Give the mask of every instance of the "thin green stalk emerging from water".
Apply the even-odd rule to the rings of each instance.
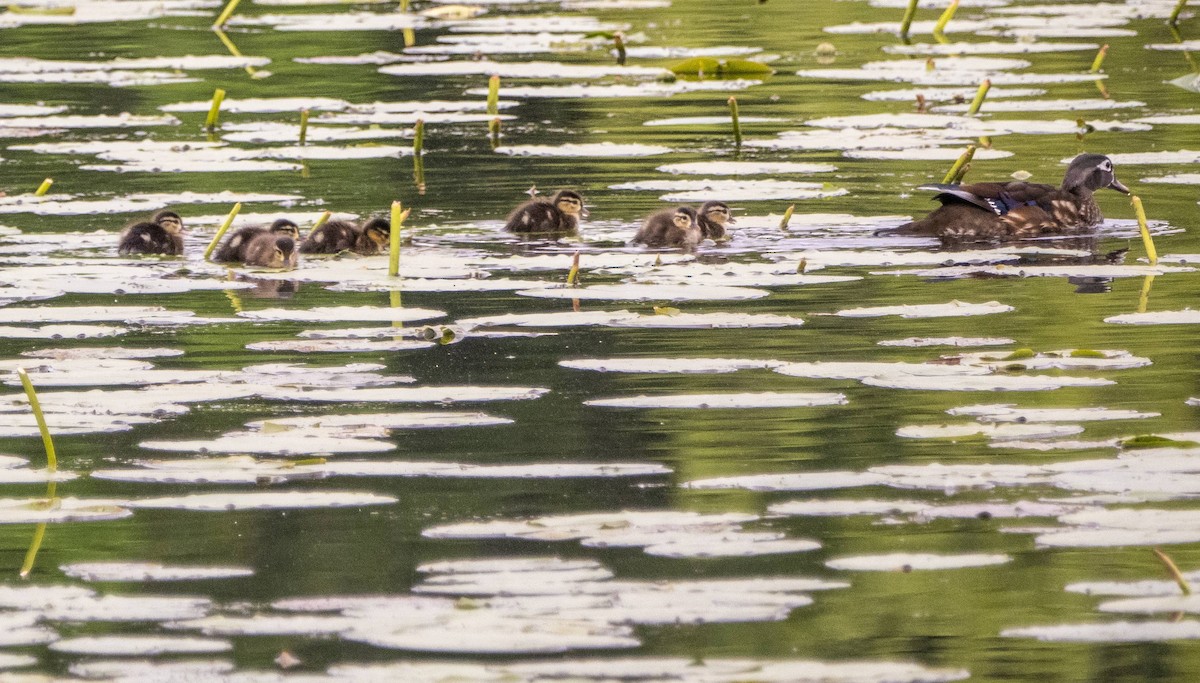
[[[959,5],[959,0],[953,0],[950,4],[939,18],[933,30],[933,37],[940,43],[948,42],[944,35],[944,29],[954,15]]]
[[[742,145],[742,134],[740,126],[738,104],[736,98],[731,96],[728,100],[728,104],[730,111],[735,142],[735,146],[740,149]]]
[[[42,410],[34,388],[26,371],[22,368],[18,368],[17,372],[29,401],[33,413],[41,434],[47,458],[47,469],[50,474],[46,496],[48,505],[53,505],[56,492],[56,482],[53,477],[57,469],[57,460],[55,448]],[[23,579],[30,574],[43,541],[46,529],[46,522],[38,525],[20,570],[20,575]]]
[[[961,180],[961,175],[960,171],[971,161],[976,150],[976,145],[969,145],[966,150],[956,161],[944,177],[941,183],[946,184],[954,183],[957,179]]]
[[[1150,265],[1157,265],[1157,253],[1150,233],[1148,227],[1146,215],[1139,196],[1133,195],[1130,200],[1136,215],[1141,235]]]
[[[312,235],[318,228],[330,219],[332,212],[330,211],[325,211],[318,218],[314,223],[310,229],[307,235]]]
[[[973,116],[978,113],[992,85],[990,79],[985,79],[980,85],[967,113],[968,116]]]
[[[232,224],[235,218],[240,211],[242,203],[236,203],[214,236],[204,253],[204,260],[207,261],[215,250],[221,239]]]
[[[235,11],[240,0],[229,0],[223,11],[218,16],[213,25],[213,28],[219,29],[225,25],[225,24]]]
[[[390,277],[399,277],[399,270],[401,239],[401,224],[403,220],[402,205],[400,201],[393,201],[391,205],[389,237],[389,267],[388,272]]]
[[[220,107],[226,94],[225,90],[219,88],[214,91],[212,102],[205,124],[205,128],[210,131],[214,129],[218,120]]]
[[[423,195],[425,191],[425,185],[423,161],[424,123],[423,119],[418,119],[414,125],[413,160],[414,158],[414,180],[417,186],[418,194]]]
[[[795,208],[795,204],[791,204],[785,212],[779,225],[780,229],[786,229],[794,212]]]
[[[500,78],[498,74],[490,77],[489,81],[487,99],[487,114],[494,117],[498,115],[498,102],[500,82]]]
[[[52,178],[46,178],[40,185],[37,189],[34,194],[36,196],[43,196],[47,193],[54,182]]]
[[[910,43],[909,35],[909,31],[916,12],[919,0],[909,0],[900,28],[900,39],[906,44]]]
[[[310,110],[304,107],[300,112],[300,121],[299,144],[300,146],[304,146],[306,142],[308,123],[310,114]]]
[[[1187,0],[1179,0],[1179,1],[1173,10],[1168,20],[1168,25],[1174,26],[1177,24],[1179,15],[1187,3]]]
[[[1104,44],[1098,51],[1089,71],[1089,73],[1099,73],[1106,56],[1109,49],[1109,44]]]
[[[1167,570],[1168,573],[1177,584],[1185,596],[1192,594],[1190,586],[1176,565],[1171,558],[1158,548],[1154,548],[1153,551],[1157,557]]]

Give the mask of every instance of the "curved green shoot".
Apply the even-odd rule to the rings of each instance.
[[[205,122],[205,128],[210,131],[214,129],[218,120],[220,108],[226,93],[223,89],[217,88],[214,92],[211,106]]]
[[[973,116],[978,113],[992,85],[990,79],[984,79],[981,83],[967,113],[968,116]]]
[[[909,35],[909,31],[917,9],[919,0],[909,0],[907,7],[900,26],[900,39],[906,44],[910,43]]]
[[[229,0],[223,11],[218,16],[213,25],[213,28],[222,28],[235,11],[240,0]]]
[[[779,225],[780,229],[786,229],[794,212],[795,208],[795,204],[791,204],[786,210],[784,214]]]
[[[47,469],[53,473],[57,468],[57,461],[55,448],[42,410],[36,392],[26,371],[22,368],[18,368],[17,372],[20,379],[41,434],[47,458]]]
[[[1180,588],[1182,593],[1186,596],[1192,594],[1190,586],[1185,578],[1171,558],[1158,548],[1153,548],[1153,551],[1159,560],[1164,566],[1171,577]]]
[[[576,251],[573,256],[572,265],[569,271],[567,279],[567,286],[571,287],[578,286],[579,282],[578,277],[580,265],[580,252]]]
[[[947,42],[944,33],[945,28],[954,15],[959,5],[959,0],[953,0],[950,4],[939,18],[933,30],[933,35],[936,40],[941,43]]]
[[[1104,44],[1098,51],[1094,60],[1090,68],[1089,73],[1099,73],[1106,56],[1109,49],[1109,44]]]
[[[54,182],[52,178],[46,178],[37,189],[34,194],[36,196],[43,196],[47,193]]]
[[[1178,22],[1179,15],[1187,3],[1187,0],[1179,0],[1172,12],[1168,20],[1168,24],[1171,26],[1175,26]]]
[[[1157,265],[1157,253],[1150,233],[1148,227],[1146,216],[1140,197],[1133,195],[1130,200],[1136,215],[1140,232],[1150,265]]]
[[[236,216],[240,211],[242,205],[240,202],[235,204],[214,236],[204,253],[204,260],[207,261],[215,250],[221,239],[232,224]]]
[[[956,161],[944,177],[941,183],[948,184],[954,182],[955,178],[960,176],[960,172],[971,160],[976,150],[976,145],[969,145],[966,150]]]

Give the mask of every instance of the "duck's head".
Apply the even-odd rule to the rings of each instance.
[[[588,213],[584,205],[582,196],[574,191],[568,190],[560,190],[555,195],[552,201],[553,205],[565,214],[570,215],[576,218],[587,217]]]
[[[270,268],[295,268],[297,261],[296,242],[290,237],[280,235],[269,237],[274,240],[269,249],[260,254],[253,255],[256,262],[252,264]]]
[[[176,235],[182,233],[183,229],[183,225],[181,217],[175,212],[168,210],[163,210],[156,213],[152,218],[152,222],[160,226],[169,234]]]
[[[731,215],[729,208],[724,202],[716,201],[711,201],[704,203],[699,211],[699,216],[703,217],[712,223],[719,225],[723,227],[727,224],[732,224],[736,222]]]
[[[382,251],[387,251],[390,247],[390,220],[382,217],[375,217],[364,224],[362,230],[365,237],[375,244],[378,249]]]
[[[1129,195],[1130,190],[1116,179],[1112,161],[1107,156],[1096,154],[1081,154],[1071,161],[1064,177],[1063,189],[1070,191],[1085,188],[1094,191],[1105,188],[1110,188]]]
[[[697,216],[696,210],[690,207],[682,206],[676,209],[672,217],[672,221],[675,227],[681,230],[688,231],[698,229]]]
[[[291,237],[294,241],[299,239],[299,227],[295,223],[288,219],[281,218],[274,221],[269,228],[269,232],[279,236]]]

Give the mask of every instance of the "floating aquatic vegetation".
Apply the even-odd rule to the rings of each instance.
[[[127,328],[111,326],[89,325],[45,325],[38,327],[21,327],[5,325],[0,325],[0,338],[17,339],[47,339],[51,340],[68,339],[82,339],[103,338],[122,335],[128,332]]]
[[[128,505],[136,509],[168,509],[217,512],[236,510],[265,510],[352,507],[380,505],[387,505],[398,502],[397,498],[364,492],[336,491],[290,491],[286,492],[257,492],[194,494],[172,497],[149,498],[128,501]]]
[[[352,12],[343,12],[335,14],[305,14],[248,16],[236,14],[228,19],[227,25],[235,27],[268,27],[278,31],[292,32],[299,31],[392,31],[423,28],[429,26],[429,20],[417,14],[396,12],[384,13]]]
[[[1030,41],[998,42],[921,43],[906,45],[885,45],[882,49],[885,53],[907,55],[946,56],[1000,54],[1029,54],[1096,50],[1100,46],[1094,43],[1071,42]]]
[[[836,171],[838,167],[828,164],[796,162],[721,161],[707,161],[703,162],[689,162],[669,164],[657,167],[658,171],[674,174],[695,175],[729,175],[733,176],[754,175],[774,175],[797,174],[826,173]],[[721,119],[727,123],[728,119]]]
[[[21,352],[20,356],[29,358],[63,360],[88,359],[141,359],[182,356],[185,352],[177,349],[163,348],[90,347],[78,347],[74,348],[61,348],[39,349]]]
[[[837,558],[826,561],[826,566],[835,569],[857,571],[914,571],[971,568],[1004,564],[1012,560],[1011,556],[996,554],[972,554],[946,555],[915,553],[896,553],[894,554]]]
[[[929,439],[951,439],[955,440],[976,437],[982,437],[994,440],[1003,439],[1046,439],[1074,435],[1082,432],[1084,428],[1076,425],[1008,424],[993,425],[973,423],[956,424],[926,425],[902,427],[896,431],[896,435],[902,438]]]
[[[916,513],[929,508],[931,504],[914,501],[885,501],[864,499],[862,500],[815,500],[791,501],[769,505],[768,510],[772,515],[793,516],[837,516],[870,515],[877,516]]]
[[[1200,310],[1185,309],[1178,311],[1168,311],[1122,314],[1105,318],[1103,322],[1119,324],[1146,325],[1186,324],[1200,324]]]
[[[1138,598],[1105,602],[1100,604],[1097,609],[1101,612],[1145,614],[1194,614],[1200,611],[1200,596],[1171,594],[1161,597]],[[1174,586],[1174,593],[1178,593],[1178,586]]]
[[[658,198],[664,201],[677,202],[701,201],[714,196],[719,196],[728,201],[783,200],[817,199],[844,195],[849,192],[842,188],[830,188],[821,183],[774,180],[658,180],[654,181],[640,181],[611,185],[609,189],[643,191],[669,191]]]
[[[887,388],[915,390],[960,391],[1047,391],[1069,386],[1102,386],[1114,384],[1111,380],[1096,378],[1070,377],[1039,375],[1018,375],[956,376],[936,377],[890,374],[867,377],[862,380],[863,384]]]
[[[978,89],[965,87],[937,87],[930,86],[921,88],[874,91],[862,95],[862,99],[870,101],[913,102],[919,95],[929,102],[952,102],[969,103],[975,96]],[[1026,98],[1039,97],[1047,93],[1044,89],[994,87],[989,89],[987,97],[989,101],[1007,98]]]
[[[970,347],[987,346],[1002,346],[1016,344],[1015,340],[997,337],[912,337],[904,339],[877,341],[880,346],[899,347],[909,347],[916,348],[934,346]]]
[[[362,353],[395,352],[427,349],[437,345],[432,342],[408,339],[384,341],[374,341],[362,339],[292,339],[254,342],[246,345],[246,349],[254,351],[305,353]]]
[[[64,199],[58,195],[0,197],[0,214],[27,213],[42,215],[73,215],[144,212],[160,209],[172,204],[252,202],[287,202],[302,199],[295,195],[221,192],[217,193],[198,193],[185,192],[173,194],[136,194],[118,198]],[[135,147],[142,148],[148,143],[140,143]],[[66,151],[62,153],[90,153]],[[43,149],[31,149],[35,151],[47,151]]]
[[[351,107],[351,103],[341,99],[318,97],[276,97],[274,98],[226,98],[222,100],[221,111],[226,114],[295,112],[305,109],[316,111],[342,111]],[[159,106],[159,110],[170,113],[201,113],[208,112],[212,104],[210,100],[200,100]]]
[[[1109,110],[1146,107],[1146,103],[1134,100],[1124,101],[1093,98],[1089,99],[1028,100],[1015,101],[1009,100],[987,103],[988,113],[1005,112]],[[970,104],[951,104],[932,108],[936,112],[965,113],[969,111]],[[1007,122],[1000,122],[1001,126],[1007,125]],[[1148,121],[1138,121],[1142,123],[1152,123]]]
[[[62,653],[111,657],[116,656],[138,657],[183,654],[205,654],[231,651],[234,647],[230,641],[219,639],[172,636],[151,636],[128,635],[124,636],[103,636],[81,637],[60,640],[49,645],[49,649]]]
[[[128,323],[182,324],[188,324],[195,314],[190,311],[170,311],[162,307],[152,306],[77,306],[73,307],[61,306],[33,306],[31,307],[10,307],[0,308],[0,323],[27,323],[56,322],[60,323],[122,321]]]
[[[499,327],[506,326],[529,327],[568,327],[591,326],[611,326],[618,322],[638,319],[644,316],[625,310],[617,311],[592,311],[514,314],[504,314],[484,317],[460,319],[455,323],[469,330],[478,327]]]
[[[832,393],[766,392],[753,393],[695,394],[640,396],[588,400],[583,404],[591,406],[623,408],[668,409],[731,409],[809,407],[836,405],[843,405],[848,402],[843,394]]]
[[[66,576],[90,582],[129,582],[205,580],[246,577],[255,574],[252,569],[243,567],[193,566],[168,566],[156,563],[136,562],[87,562],[59,566]]]
[[[674,126],[728,126],[730,122],[729,117],[719,116],[696,116],[692,117],[680,117],[661,119],[655,119],[644,121],[642,125],[651,127]],[[775,123],[784,121],[784,119],[765,117],[739,116],[739,123]]]
[[[971,416],[982,422],[1005,422],[1028,423],[1122,420],[1133,419],[1142,419],[1160,416],[1158,412],[1146,412],[1131,410],[1118,410],[1100,407],[1074,408],[1020,408],[1013,404],[990,404],[965,406],[947,410],[947,414]]]
[[[915,149],[899,150],[878,149],[850,150],[843,153],[844,157],[858,159],[929,161],[954,161],[962,154],[961,148],[935,147],[920,147]],[[995,149],[982,149],[976,151],[974,158],[978,160],[992,160],[1013,156],[1012,152]]]
[[[629,25],[602,22],[592,17],[578,14],[558,16],[532,15],[483,17],[455,23],[450,26],[451,33],[478,33],[487,32],[511,35],[550,33],[603,33],[629,30]]]
[[[1123,622],[1068,624],[1003,629],[1000,633],[1001,637],[1022,638],[1032,638],[1046,642],[1105,643],[1138,642],[1152,642],[1200,639],[1200,621],[1184,620],[1167,622]]]
[[[404,412],[400,413],[371,413],[340,415],[325,415],[273,418],[248,422],[246,426],[270,433],[293,429],[319,429],[327,433],[351,436],[363,430],[430,429],[489,426],[511,424],[514,420],[476,412]]]
[[[262,321],[333,322],[355,321],[378,322],[413,322],[427,320],[446,316],[445,312],[429,309],[397,307],[398,308],[362,306],[340,306],[308,309],[264,309],[238,312],[239,317]]]
[[[394,450],[395,444],[378,440],[325,435],[318,430],[308,431],[299,429],[286,432],[260,433],[256,432],[232,432],[210,440],[161,441],[161,440],[139,442],[139,447],[151,450],[178,452],[223,453],[248,453],[287,456],[316,456],[346,453],[376,453]]]
[[[133,513],[121,506],[124,502],[99,499],[56,498],[52,500],[42,499],[0,499],[0,524],[63,523],[110,521],[129,517]],[[39,483],[69,481],[78,477],[73,473],[60,470],[53,472],[45,470],[34,471],[22,468],[0,470],[0,481],[6,484]]]
[[[775,366],[773,370],[781,374],[797,377],[825,379],[849,379],[862,380],[870,377],[893,376],[941,377],[989,375],[991,371],[987,368],[956,364],[916,363],[898,362],[854,362],[816,361],[812,362],[786,363]]]
[[[801,552],[820,548],[819,544],[810,541],[784,538],[782,534],[746,531],[742,523],[756,520],[758,516],[733,513],[706,515],[688,512],[623,511],[617,512],[546,517],[524,521],[471,522],[426,529],[421,535],[430,538],[512,538],[528,540],[579,540],[588,547],[642,547],[648,554],[692,558],[770,554],[785,552]]]
[[[17,117],[2,119],[5,126],[35,129],[39,128],[62,129],[127,128],[135,128],[161,126],[175,126],[180,124],[179,120],[172,116],[140,116],[125,113],[117,115],[95,115]]]
[[[613,65],[586,65],[551,62],[497,62],[486,60],[482,61],[456,61],[398,64],[381,67],[379,73],[398,76],[446,76],[477,75],[486,76],[497,75],[505,79],[535,78],[540,79],[591,79],[615,76],[626,78],[657,79],[669,77],[671,72],[663,68]],[[510,98],[513,93],[505,92]]]
[[[868,472],[832,471],[830,472],[813,472],[735,476],[696,480],[685,482],[681,486],[688,489],[742,489],[754,491],[795,491],[828,490],[878,485],[886,483],[888,477]]]
[[[1016,366],[1031,370],[1095,368],[1112,369],[1123,369],[1141,367],[1152,364],[1149,359],[1135,356],[1125,350],[1111,350],[1069,349],[1065,350],[1034,353],[1030,350],[1018,350],[1010,354],[997,354],[993,352],[980,352],[960,354],[956,357],[961,364],[987,367],[996,370],[1002,370]]]
[[[979,304],[957,301],[952,301],[946,304],[918,304],[889,306],[863,307],[838,311],[835,315],[849,318],[868,317],[896,316],[909,319],[988,315],[1014,311],[1014,307],[993,301]]]
[[[282,387],[262,392],[263,397],[273,400],[288,400],[321,402],[448,403],[465,402],[519,400],[532,400],[540,397],[550,390],[541,388],[497,386],[433,386],[429,387],[400,387],[329,390],[301,390]]]
[[[291,142],[297,139],[299,129],[295,124],[279,122],[254,122],[250,123],[227,123],[221,125],[221,138],[226,141],[234,142],[263,143]],[[398,129],[309,126],[306,133],[308,142],[328,142],[409,137],[411,133]]]
[[[549,288],[516,291],[517,295],[540,298],[591,300],[647,301],[736,301],[758,299],[770,295],[766,290],[743,287],[697,286],[682,284],[633,284],[602,285],[574,288]]]
[[[740,370],[770,368],[779,365],[782,361],[720,358],[658,358],[621,358],[564,360],[558,362],[560,366],[575,369],[606,372],[661,373],[698,373],[702,374],[735,372]]]
[[[651,81],[635,84],[606,84],[526,86],[504,87],[505,96],[522,99],[535,98],[586,99],[591,98],[659,98],[687,92],[704,92],[709,91],[726,92],[744,90],[752,86],[759,85],[762,81],[745,79],[720,79],[699,81],[679,80],[668,82]],[[486,89],[470,88],[465,92],[469,95],[486,95]]]
[[[670,148],[662,146],[631,143],[627,144],[620,144],[609,142],[599,143],[570,143],[558,145],[525,145],[496,147],[495,152],[512,156],[527,157],[575,157],[584,158],[637,157],[661,155],[671,152]]]
[[[908,269],[874,272],[880,275],[904,275],[920,277],[964,277],[978,275],[985,275],[1005,277],[1086,277],[1104,278],[1141,277],[1174,273],[1189,272],[1192,268],[1161,265],[1150,266],[1138,265],[1064,265],[1034,266],[1030,265],[1010,266],[1005,264],[993,265],[954,266],[929,269]]]

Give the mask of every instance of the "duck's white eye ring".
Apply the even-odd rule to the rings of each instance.
[[[1113,167],[1111,160],[1105,160],[1100,166],[1101,169],[1105,171],[1111,171]]]

